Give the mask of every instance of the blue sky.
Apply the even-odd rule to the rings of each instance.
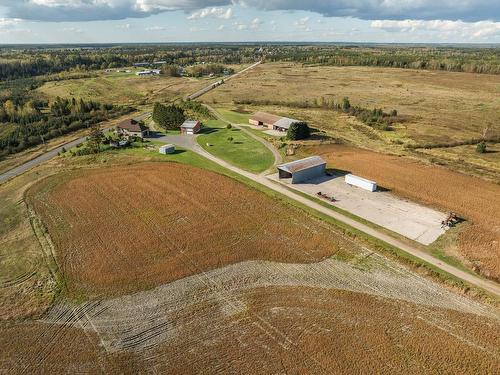
[[[496,0],[354,0],[299,1],[295,0],[141,0],[0,0],[0,43],[81,43],[138,42],[289,41],[401,42],[480,43],[500,43],[500,3]]]

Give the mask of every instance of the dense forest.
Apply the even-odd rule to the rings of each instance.
[[[10,98],[0,103],[0,157],[22,151],[26,148],[41,144],[53,138],[84,128],[88,128],[92,125],[130,112],[132,108],[81,100],[56,98],[52,103],[31,98],[17,104]]]
[[[248,63],[263,59],[267,61],[287,61],[307,64],[341,66],[372,66],[421,69],[500,74],[500,49],[483,47],[421,46],[311,44],[310,45],[278,44],[186,44],[83,46],[66,46],[36,47],[18,46],[0,47],[0,80],[10,80],[68,72],[84,73],[102,69],[118,68],[138,64],[156,66],[187,67],[202,63],[214,65]]]

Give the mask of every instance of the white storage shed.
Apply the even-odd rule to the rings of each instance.
[[[171,144],[167,144],[162,146],[159,148],[159,153],[164,154],[171,154],[175,152],[175,146]]]
[[[377,183],[352,174],[349,174],[345,176],[345,182],[350,185],[358,187],[369,191],[374,192],[377,190]]]

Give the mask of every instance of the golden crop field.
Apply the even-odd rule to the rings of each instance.
[[[199,168],[170,164],[145,164],[72,174],[50,178],[36,185],[29,193],[29,200],[43,220],[56,246],[58,259],[70,291],[101,295],[122,293],[152,287],[211,269],[245,260],[258,259],[288,262],[314,262],[334,254],[342,240],[333,235],[321,221],[313,220],[229,178]]]
[[[455,212],[471,222],[469,226],[459,234],[459,257],[465,259],[468,266],[493,279],[500,280],[500,220],[498,216],[500,209],[500,185],[448,170],[442,167],[427,165],[412,159],[382,154],[343,145],[327,145],[304,148],[303,152],[320,155],[327,160],[329,167],[345,170],[375,181],[381,186],[389,189],[401,196],[436,207],[444,211]]]

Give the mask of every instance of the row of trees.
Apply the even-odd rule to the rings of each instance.
[[[217,64],[200,64],[198,65],[191,66],[185,69],[186,75],[194,77],[201,77],[211,75],[233,74],[234,72],[233,68],[228,68],[223,65]]]
[[[307,46],[275,46],[265,59],[272,61],[292,61],[310,65],[347,66],[367,66],[451,71],[477,73],[500,74],[500,52],[497,48],[437,47],[433,48],[425,47],[401,47],[379,46],[375,47],[357,46],[311,45]]]

